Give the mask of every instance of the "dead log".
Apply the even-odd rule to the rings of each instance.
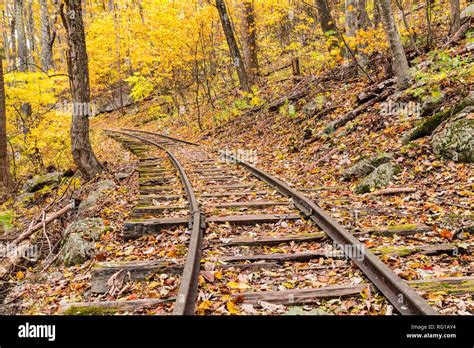
[[[358,104],[362,104],[376,97],[388,87],[393,85],[395,83],[395,79],[388,79],[374,85],[372,85],[363,90],[362,92],[357,95],[357,100]]]
[[[174,301],[174,298],[170,299],[143,299],[127,301],[112,301],[90,302],[84,302],[62,303],[60,304],[59,313],[66,315],[99,315],[110,314],[118,312],[125,312],[136,311],[158,306],[158,305],[168,303]]]
[[[376,97],[371,99],[357,108],[352,110],[343,116],[335,120],[329,124],[320,136],[327,134],[333,133],[336,129],[343,126],[354,119],[361,114],[367,111],[371,107],[377,103],[382,102],[387,99],[390,95],[394,93],[394,88],[388,86],[385,90]]]
[[[455,33],[452,36],[449,40],[444,46],[444,48],[446,48],[453,44],[457,43],[458,42],[465,37],[465,36],[469,29],[471,29],[472,25],[471,23],[472,19],[473,18],[469,18],[465,23],[461,25],[460,29]]]

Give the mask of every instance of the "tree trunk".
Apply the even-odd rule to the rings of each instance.
[[[324,33],[331,32],[336,32],[337,30],[335,23],[331,20],[332,16],[331,18],[330,9],[327,0],[315,0],[315,5],[317,8],[319,19],[319,21],[321,25],[322,30]]]
[[[346,17],[345,21],[346,31],[346,36],[356,38],[358,30],[366,30],[370,24],[370,20],[366,10],[366,0],[345,0],[345,9]],[[364,73],[368,64],[368,58],[366,54],[362,50],[366,46],[361,43],[357,43],[354,51],[355,51],[358,62],[360,66],[359,71],[360,76],[366,75]]]
[[[19,71],[24,72],[28,70],[28,65],[29,61],[28,56],[28,50],[26,36],[24,21],[23,11],[24,5],[23,0],[15,0],[14,6],[15,20],[15,26],[17,45],[17,63],[16,65]]]
[[[41,65],[43,70],[48,71],[55,68],[54,67],[52,51],[52,40],[53,42],[51,26],[49,18],[49,14],[47,0],[40,0],[40,10],[41,32]]]
[[[33,2],[32,0],[28,0],[26,10],[27,17],[26,26],[27,34],[29,45],[29,51],[32,59],[36,46],[35,43],[35,32],[33,8]]]
[[[8,193],[13,187],[10,171],[10,167],[8,157],[7,143],[6,124],[6,116],[5,95],[5,91],[3,71],[3,52],[0,52],[0,186],[3,185],[2,191],[4,188]]]
[[[68,49],[69,48],[67,56],[68,70],[73,106],[73,110],[71,130],[71,137],[72,153],[74,161],[85,178],[89,179],[99,172],[102,168],[94,154],[90,143],[89,134],[89,117],[91,113],[90,93],[88,61],[85,38],[84,26],[82,18],[81,0],[65,0],[65,9],[61,3],[60,8],[61,17],[67,34]]]
[[[459,30],[461,25],[460,20],[460,1],[458,0],[450,0],[450,22],[451,26],[450,30],[450,34],[454,34],[455,33]]]
[[[259,73],[259,67],[257,53],[257,44],[256,25],[255,21],[254,0],[243,0],[243,47],[244,61],[247,68],[248,73],[250,82],[254,83]]]
[[[405,89],[410,85],[412,80],[406,56],[402,46],[399,32],[396,26],[395,19],[392,10],[390,0],[379,0],[381,13],[385,31],[389,42],[392,55],[392,64],[397,80],[397,85],[399,89]]]
[[[241,89],[246,92],[250,91],[249,85],[249,81],[244,62],[238,47],[228,13],[225,5],[224,0],[216,0],[216,3],[224,33],[227,41],[234,66],[236,67]]]

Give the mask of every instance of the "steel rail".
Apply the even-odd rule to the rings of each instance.
[[[178,171],[180,178],[185,190],[190,206],[190,210],[191,216],[190,221],[191,235],[189,243],[187,256],[182,274],[179,288],[175,304],[173,308],[173,315],[193,315],[194,313],[197,294],[199,272],[202,249],[202,243],[205,221],[203,216],[200,211],[199,205],[197,200],[191,183],[183,167],[173,153],[160,144],[130,133],[108,130],[108,132],[120,134],[137,139],[143,142],[157,147],[166,152],[166,153]]]
[[[229,154],[221,152],[224,157],[244,167],[248,170],[256,177],[273,187],[283,195],[292,199],[294,206],[310,219],[330,237],[359,268],[397,310],[401,315],[438,315],[439,313],[377,257],[371,252],[364,247],[366,246],[356,238],[346,229],[322,210],[315,202],[305,196],[300,192],[290,187],[283,182],[262,170],[257,168],[251,164],[240,160]],[[159,134],[146,132],[153,135],[177,141],[181,140]]]
[[[276,189],[282,194],[292,199],[295,206],[307,217],[316,223],[344,252],[359,268],[380,291],[397,310],[401,315],[435,315],[440,314],[431,306],[374,254],[365,248],[365,245],[356,238],[346,229],[322,210],[318,205],[298,191],[290,187],[278,179],[248,163],[240,160],[228,154],[221,152],[226,158],[244,167],[259,179],[264,181]]]
[[[176,138],[169,136],[148,131],[132,129],[121,128],[121,130],[129,132],[137,132],[139,133],[152,135],[162,137],[166,139],[178,142],[184,143],[189,145],[200,146],[200,144],[195,143],[188,141]]]

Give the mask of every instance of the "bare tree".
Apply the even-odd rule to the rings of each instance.
[[[82,16],[81,0],[65,0],[59,6],[62,21],[66,31],[68,47],[67,61],[70,86],[72,96],[73,108],[71,131],[71,137],[72,153],[74,161],[85,178],[88,179],[97,174],[102,168],[93,151],[90,143],[89,132],[89,117],[91,113],[90,100],[90,85],[89,80],[88,57],[86,47],[84,27]]]
[[[324,33],[331,32],[335,32],[337,29],[335,24],[331,19],[330,9],[327,0],[315,0],[315,5],[317,9],[318,13],[319,21],[321,25],[321,27]]]
[[[244,62],[241,55],[234,33],[224,0],[216,0],[216,4],[219,14],[222,26],[230,52],[233,64],[236,68],[240,84],[240,87],[243,91],[248,92],[250,91],[248,74],[247,73]]]
[[[461,25],[460,16],[460,1],[458,0],[450,0],[450,18],[451,24],[450,33],[453,34],[459,31]]]
[[[40,42],[41,48],[41,65],[43,70],[47,71],[54,68],[52,48],[54,42],[55,36],[52,30],[49,15],[48,5],[47,0],[40,0],[40,10],[41,32],[41,38]]]
[[[259,66],[257,52],[258,49],[257,44],[257,39],[255,17],[254,0],[243,0],[243,14],[242,18],[243,26],[243,51],[245,66],[246,66],[250,82],[254,82],[259,73]]]
[[[5,90],[3,70],[3,47],[0,50],[0,189],[2,185],[7,192],[13,188],[13,184],[10,172],[10,167],[8,157],[7,143],[6,124],[6,117],[5,94]]]
[[[28,70],[29,63],[28,50],[26,36],[24,18],[24,0],[15,0],[14,5],[14,10],[15,20],[14,20],[16,36],[17,44],[17,64],[18,70],[23,72]]]
[[[356,37],[359,30],[366,30],[370,24],[370,20],[368,14],[366,10],[366,0],[345,0],[345,12],[346,16],[345,20],[346,30],[346,35],[349,37]],[[358,58],[359,63],[364,71],[368,64],[368,57],[363,51],[366,46],[362,43],[358,43],[356,46],[355,52]],[[365,73],[359,69],[359,73],[361,76]]]
[[[402,45],[400,35],[396,24],[391,5],[390,0],[377,0],[379,1],[383,24],[389,42],[392,55],[392,64],[397,80],[397,86],[401,89],[407,88],[411,84],[412,80],[407,59]]]

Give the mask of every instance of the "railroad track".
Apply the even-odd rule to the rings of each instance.
[[[115,311],[133,311],[153,307],[163,307],[163,312],[177,315],[237,313],[236,303],[250,314],[280,314],[297,305],[312,305],[333,299],[352,298],[370,297],[375,287],[398,313],[404,315],[432,315],[439,314],[414,290],[427,284],[422,281],[405,281],[399,277],[355,236],[327,214],[311,199],[276,178],[231,154],[223,153],[219,156],[205,151],[197,144],[150,132],[124,129],[120,131],[107,131],[110,135],[139,157],[140,189],[139,202],[132,214],[133,219],[125,223],[122,236],[127,240],[134,240],[149,235],[159,236],[163,243],[180,243],[180,257],[123,263],[101,263],[95,266],[92,275],[92,292],[107,293],[129,282],[147,281],[155,274],[171,274],[175,276],[174,287],[166,297],[129,301],[117,301],[68,304],[62,310],[71,313],[84,307],[97,306]],[[433,281],[464,289],[472,286],[474,277],[457,277]]]

